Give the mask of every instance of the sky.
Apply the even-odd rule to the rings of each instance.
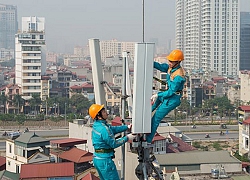
[[[21,29],[21,17],[34,16],[41,17],[45,17],[45,27],[47,50],[59,53],[73,53],[73,48],[78,45],[81,46],[85,46],[90,38],[97,38],[101,40],[107,40],[116,39],[120,41],[140,42],[143,40],[142,21],[142,0],[0,0],[0,3],[5,4],[13,5],[17,6],[19,29]],[[175,38],[175,0],[144,0],[145,10],[145,41],[148,41],[152,38],[158,38],[160,45],[166,45],[168,40]],[[239,0],[241,4],[241,11],[250,11],[250,0]]]

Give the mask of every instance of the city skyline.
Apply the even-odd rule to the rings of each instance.
[[[127,0],[125,4],[123,0],[109,0],[104,2],[96,0],[87,0],[83,1],[79,0],[75,0],[73,4],[71,1],[56,0],[50,1],[46,0],[44,1],[24,0],[20,1],[12,0],[0,0],[0,3],[17,6],[18,24],[19,29],[21,29],[21,18],[29,16],[45,17],[45,27],[47,47],[48,51],[67,53],[73,53],[74,46],[85,46],[90,38],[97,38],[101,40],[107,40],[116,39],[119,41],[127,41],[142,42],[142,0]],[[160,45],[166,46],[168,41],[175,38],[175,1],[158,0],[157,2],[153,1],[145,1],[145,41],[148,41],[152,38],[158,38]],[[241,0],[241,11],[250,11],[250,0]]]

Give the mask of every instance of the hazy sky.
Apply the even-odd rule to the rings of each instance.
[[[101,40],[117,39],[119,41],[133,41],[138,42],[142,41],[142,0],[0,0],[0,3],[15,5],[17,5],[19,29],[21,24],[21,17],[30,16],[45,17],[46,37],[46,43],[49,51],[62,52],[73,52],[73,47],[77,45],[83,46],[87,44],[89,38],[98,38]],[[175,0],[145,0],[145,37],[146,41],[152,38],[158,38],[160,44],[165,45],[168,39],[174,39],[175,33]],[[241,11],[250,11],[250,0],[239,0],[241,3]]]

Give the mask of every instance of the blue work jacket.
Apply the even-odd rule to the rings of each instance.
[[[109,124],[108,124],[106,120],[95,120],[92,130],[92,143],[95,150],[98,149],[114,149],[124,144],[128,141],[128,137],[126,136],[122,137],[118,139],[115,139],[115,134],[123,132],[127,130],[129,128],[125,125],[119,126],[112,126]],[[105,158],[114,156],[114,152],[104,153],[98,153],[94,152],[94,156],[99,157]]]
[[[167,90],[163,92],[158,92],[158,97],[163,103],[163,100],[174,96],[177,93],[175,92],[181,91],[183,90],[186,79],[185,78],[183,75],[184,74],[179,74],[175,75],[173,79],[171,78],[171,74],[173,73],[180,68],[182,67],[179,64],[178,66],[174,68],[169,72],[169,65],[166,63],[161,64],[157,62],[154,62],[154,68],[162,72],[168,73],[166,75]]]

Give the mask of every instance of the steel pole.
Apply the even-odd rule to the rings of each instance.
[[[122,95],[122,101],[121,99],[122,103],[121,113],[122,115],[123,125],[125,124],[124,121],[125,117],[126,103],[126,60],[127,62],[126,56],[123,56],[123,78]],[[125,178],[125,145],[122,145],[121,150],[122,148],[122,153],[121,162],[122,160],[121,167],[121,180],[124,180]],[[125,136],[125,132],[122,132],[123,136]]]
[[[66,101],[65,103],[65,127],[66,125]]]

